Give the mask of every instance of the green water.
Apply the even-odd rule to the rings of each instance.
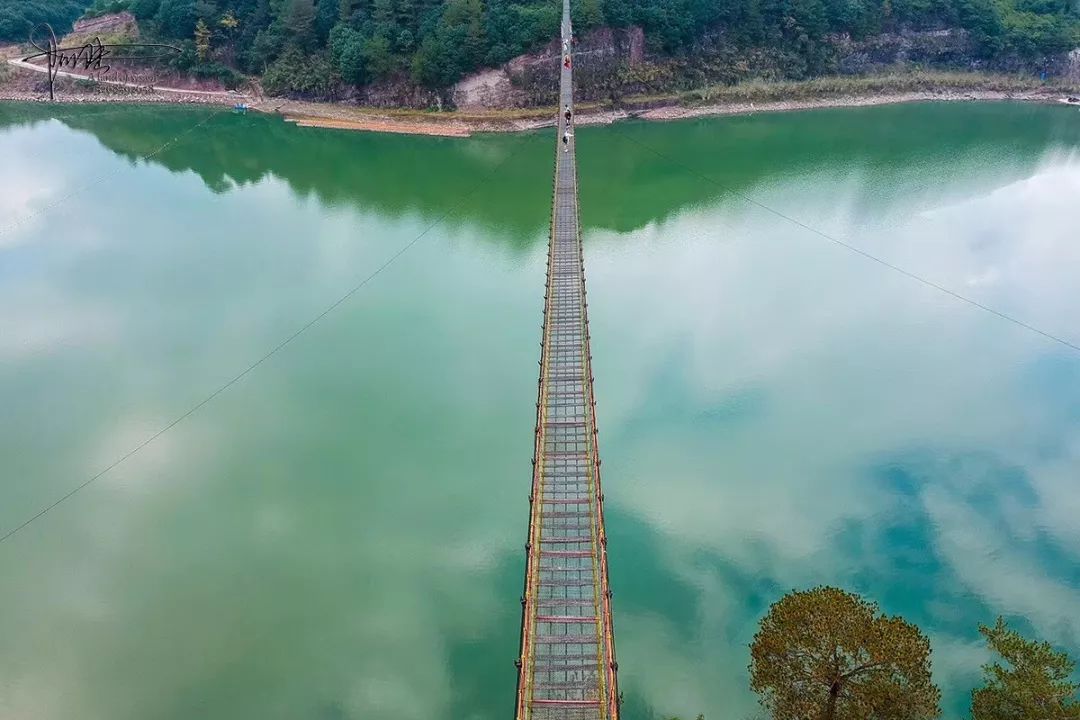
[[[512,713],[553,140],[549,133],[454,140],[303,130],[263,116],[214,115],[187,109],[22,107],[0,105],[0,532],[17,525],[129,452],[278,345],[426,231],[422,238],[306,332],[144,449],[0,545],[0,717],[67,720],[230,719],[494,720]],[[960,718],[984,657],[975,625],[1005,613],[1023,628],[1080,653],[1080,354],[924,286],[747,202],[751,199],[1050,333],[1080,342],[1079,115],[1069,108],[971,104],[892,107],[580,130],[582,207],[621,681],[630,720],[662,713],[744,720],[757,708],[747,686],[748,643],[765,608],[787,589],[829,582],[861,591],[930,634],[948,719]]]

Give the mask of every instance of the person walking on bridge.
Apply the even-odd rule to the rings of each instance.
[[[567,125],[569,126],[572,118],[572,113],[569,103],[565,107],[564,117]]]
[[[564,152],[568,152],[568,148],[569,140],[574,136],[570,133],[569,129],[566,129],[562,137],[562,141],[564,146]]]
[[[571,65],[571,58],[569,54],[567,54],[564,58],[564,66],[566,69],[570,69]]]

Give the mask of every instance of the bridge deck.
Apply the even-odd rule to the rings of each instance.
[[[551,235],[549,251],[529,529],[516,714],[517,720],[617,720],[618,696],[600,476],[582,250],[579,230],[575,138],[562,142],[566,124],[562,108],[573,107],[573,69],[561,66],[560,102]],[[564,0],[562,34],[564,42],[571,39],[569,0]]]

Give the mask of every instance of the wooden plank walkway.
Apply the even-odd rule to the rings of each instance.
[[[584,273],[579,221],[574,131],[563,115],[563,108],[573,108],[573,68],[562,65],[560,80],[560,104],[555,169],[553,211],[548,261],[527,554],[516,709],[516,720],[616,720],[620,715],[606,548]],[[567,48],[572,37],[569,0],[563,2],[562,40]]]

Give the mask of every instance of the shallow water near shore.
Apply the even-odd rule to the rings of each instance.
[[[0,716],[39,719],[319,718],[494,720],[512,713],[554,132],[448,138],[404,137],[297,128],[276,118],[167,107],[0,107],[0,533],[8,531],[105,468],[220,388],[355,287],[357,291],[304,333],[158,439],[0,545]],[[758,713],[747,683],[748,644],[766,607],[786,591],[829,582],[862,592],[929,633],[946,719],[960,719],[985,657],[976,627],[1003,613],[1024,630],[1080,654],[1080,504],[1074,488],[1080,463],[1080,353],[891,270],[796,224],[793,220],[1076,345],[1080,125],[1075,109],[1016,104],[926,104],[579,129],[581,201],[621,683],[630,720],[673,715],[742,720]]]

